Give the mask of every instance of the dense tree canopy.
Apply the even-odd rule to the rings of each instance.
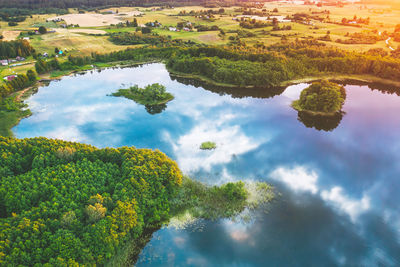
[[[34,50],[27,40],[17,40],[15,41],[0,41],[0,59],[7,59],[14,58],[18,56],[22,57],[26,57],[30,55],[34,52]]]
[[[145,61],[152,60],[165,60],[170,71],[192,75],[200,76],[214,82],[239,86],[246,86],[267,87],[277,85],[289,80],[309,76],[319,76],[323,74],[332,73],[362,75],[370,75],[385,79],[400,81],[400,60],[392,55],[372,53],[365,53],[349,52],[334,48],[328,47],[323,43],[313,40],[298,40],[291,43],[286,42],[277,44],[261,49],[246,47],[218,47],[194,45],[186,47],[167,42],[164,47],[148,47],[137,49],[129,49],[108,54],[93,54],[89,62],[105,62],[125,60]]]
[[[176,164],[159,151],[123,147],[118,149],[98,149],[86,145],[42,138],[20,140],[0,137],[0,261],[0,266],[8,266],[44,264],[51,266],[82,264],[90,265],[106,263],[126,241],[138,238],[145,227],[158,224],[167,218],[169,213],[169,201],[175,194],[177,187],[181,182],[182,176]]]
[[[344,87],[328,81],[323,80],[319,82],[315,82],[301,92],[300,99],[294,103],[294,107],[301,110],[317,112],[330,113],[340,111],[344,102],[346,97],[346,93]]]
[[[7,81],[0,85],[0,100],[4,97],[10,94],[28,87],[32,85],[36,82],[36,74],[33,70],[28,70],[26,74],[20,74],[10,81]]]

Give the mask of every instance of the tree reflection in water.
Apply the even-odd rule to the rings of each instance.
[[[167,104],[160,104],[158,105],[145,105],[145,108],[148,113],[152,115],[158,114],[162,112],[167,108]]]
[[[339,126],[340,123],[345,113],[343,112],[338,112],[333,115],[324,115],[314,114],[307,112],[301,111],[299,112],[298,113],[298,120],[303,123],[306,127],[310,128],[314,128],[318,130],[328,131],[332,131]]]

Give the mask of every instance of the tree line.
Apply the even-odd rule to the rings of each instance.
[[[137,32],[127,32],[111,33],[109,39],[113,43],[119,45],[128,45],[145,44],[160,47],[180,46],[181,47],[194,45],[195,43],[189,40],[186,41],[181,39],[174,39],[153,33],[150,34],[152,28],[146,27],[141,28],[137,28]],[[146,30],[150,30],[150,32],[144,31]]]
[[[16,77],[9,81],[7,81],[0,86],[0,100],[10,94],[15,92],[26,88],[33,85],[36,81],[36,73],[32,70],[28,70],[26,74],[18,74]]]
[[[144,1],[140,0],[59,0],[55,1],[51,0],[42,0],[38,1],[26,0],[15,0],[11,1],[7,0],[0,0],[0,8],[4,7],[13,8],[29,8],[33,9],[48,8],[57,8],[61,9],[74,8],[94,8],[92,7],[100,8],[114,6],[146,6],[169,5],[173,6],[180,5],[199,5],[203,3],[203,0],[175,0],[171,1],[163,0],[148,0]]]
[[[2,7],[4,8],[0,8],[0,16],[1,20],[9,22],[20,22],[25,21],[27,16],[30,16],[34,14],[57,14],[61,15],[69,13],[67,12],[69,11],[65,9],[53,8],[48,8],[48,7],[37,9],[20,8],[10,7]]]
[[[170,71],[200,76],[214,82],[238,86],[246,86],[267,87],[276,86],[288,80],[330,73],[365,75],[372,75],[380,78],[400,81],[400,59],[395,56],[395,52],[391,55],[374,51],[369,51],[365,53],[349,52],[328,46],[316,40],[297,40],[293,42],[284,42],[268,46],[256,47],[241,46],[217,47],[189,44],[185,46],[167,39],[162,43],[156,43],[151,46],[103,54],[94,53],[89,57],[70,56],[68,61],[61,64],[49,62],[50,68],[42,68],[48,71],[56,67],[62,70],[72,69],[88,64],[127,60],[134,61],[146,61],[161,60],[165,61]],[[137,39],[139,35],[129,34],[121,34],[134,42],[147,39]],[[42,70],[37,68],[37,73],[42,73]],[[150,38],[158,39],[160,37],[154,36]],[[40,66],[40,61],[36,64]]]
[[[28,41],[24,40],[16,40],[14,41],[0,41],[0,59],[7,59],[14,58],[18,56],[22,57],[26,57],[34,53],[34,48],[30,45]]]

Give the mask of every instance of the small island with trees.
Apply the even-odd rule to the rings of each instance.
[[[300,112],[306,112],[312,115],[332,116],[340,112],[342,108],[344,102],[346,98],[346,92],[344,87],[326,80],[315,82],[301,92],[300,99],[293,102],[292,105],[293,108]]]
[[[200,147],[200,149],[205,150],[212,150],[216,148],[216,143],[209,141],[207,142],[203,142]]]
[[[140,88],[137,84],[127,89],[120,89],[116,92],[111,95],[119,97],[121,96],[132,100],[139,104],[147,106],[160,105],[165,104],[170,101],[174,99],[174,96],[166,91],[166,87],[157,83],[153,83],[155,84],[148,85],[144,88]]]

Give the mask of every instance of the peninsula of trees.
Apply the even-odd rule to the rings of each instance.
[[[254,203],[247,200],[250,193],[246,188],[244,183],[229,183],[220,187],[210,187],[183,177],[176,163],[159,151],[130,147],[97,149],[93,146],[44,138],[18,139],[0,137],[0,248],[0,266],[55,266],[102,265],[112,262],[115,256],[127,243],[137,242],[144,233],[158,228],[171,217],[187,211],[199,218],[214,219],[236,215],[247,207],[254,207]],[[273,196],[272,187],[260,182],[256,187],[263,197],[259,203],[268,202]]]

